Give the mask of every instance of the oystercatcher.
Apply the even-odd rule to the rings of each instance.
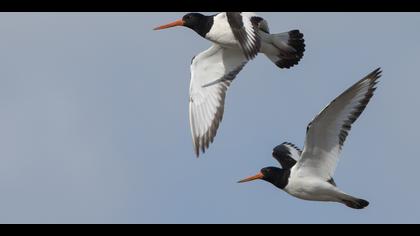
[[[342,147],[351,128],[351,126],[361,114],[366,107],[372,96],[376,88],[377,81],[381,75],[381,70],[378,68],[348,89],[335,99],[312,120],[307,127],[306,139],[303,151],[290,143],[284,143],[273,149],[273,157],[280,162],[282,169],[275,167],[269,167],[263,168],[257,175],[238,181],[241,183],[259,179],[264,180],[287,192],[291,195],[304,200],[337,202],[342,203],[351,208],[358,209],[362,209],[369,205],[368,201],[351,196],[338,189],[332,177],[336,167]]]
[[[232,82],[247,62],[255,57],[259,52],[263,53],[280,68],[289,68],[297,64],[303,56],[305,49],[303,34],[298,30],[293,30],[285,33],[271,34],[267,23],[264,19],[251,12],[224,12],[209,16],[198,13],[188,13],[181,19],[154,29],[159,30],[177,26],[184,26],[193,30],[201,36],[214,43],[210,48],[193,57],[191,65],[191,74],[189,108],[189,116],[194,148],[197,158],[201,150],[203,154],[213,141],[223,117],[226,92]]]

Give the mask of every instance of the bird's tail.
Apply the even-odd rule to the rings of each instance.
[[[362,209],[368,206],[369,204],[369,202],[363,199],[356,198],[348,195],[346,195],[346,197],[342,199],[341,200],[342,203],[351,208],[356,209]]]
[[[266,42],[270,44],[264,52],[269,59],[276,65],[280,68],[290,68],[299,63],[304,54],[305,48],[304,35],[298,30],[290,30],[292,31],[276,34],[266,34],[267,39]]]

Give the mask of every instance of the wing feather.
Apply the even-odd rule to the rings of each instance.
[[[198,158],[200,151],[204,153],[209,146],[214,141],[219,125],[223,118],[225,99],[227,90],[236,76],[246,64],[247,60],[240,49],[232,49],[224,48],[214,43],[209,49],[197,55],[193,60],[191,66],[190,98],[189,103],[189,111],[190,125],[194,148],[195,153]]]
[[[283,169],[291,169],[296,163],[300,158],[301,153],[302,151],[292,143],[285,142],[280,145],[276,146],[273,150],[272,156],[280,163]]]
[[[319,177],[327,181],[331,179],[335,171],[341,150],[352,124],[356,121],[368,104],[376,88],[377,81],[381,75],[381,70],[378,68],[348,89],[335,99],[314,118],[309,124],[307,128],[307,132],[304,149],[300,159],[297,164],[297,171],[300,175],[313,176]]]
[[[261,41],[260,36],[258,33],[259,24],[251,19],[258,16],[254,13],[250,12],[226,12],[227,19],[229,24],[236,39],[239,43],[241,48],[244,53],[246,58],[249,60],[253,59],[258,53],[260,49],[261,45]]]

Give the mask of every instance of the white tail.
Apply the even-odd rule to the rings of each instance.
[[[299,63],[304,54],[305,49],[305,45],[303,35],[299,30],[292,30],[292,31],[276,34],[268,34],[264,32],[260,31],[260,33],[264,39],[264,42],[262,46],[261,51],[275,64],[280,68],[290,68]]]

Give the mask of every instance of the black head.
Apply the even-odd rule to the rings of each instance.
[[[268,182],[272,183],[276,182],[279,178],[281,178],[283,174],[283,170],[279,168],[275,167],[266,167],[260,170],[264,177],[264,178],[262,179]]]
[[[262,169],[261,170],[259,174],[258,172],[258,174],[239,181],[239,183],[242,183],[251,181],[259,179],[269,182],[277,187],[282,189],[287,185],[289,176],[290,176],[290,170],[286,170],[275,167],[267,167]]]
[[[206,16],[202,14],[198,13],[189,13],[185,15],[184,15],[182,19],[184,23],[183,27],[184,26],[193,29],[200,25],[201,25],[203,20],[206,19]]]
[[[193,30],[203,37],[208,33],[213,23],[213,17],[211,16],[206,16],[202,14],[198,13],[188,13],[182,17],[182,19],[173,22],[168,24],[157,27],[154,29],[157,30],[164,29],[176,26],[184,26],[189,28]]]

